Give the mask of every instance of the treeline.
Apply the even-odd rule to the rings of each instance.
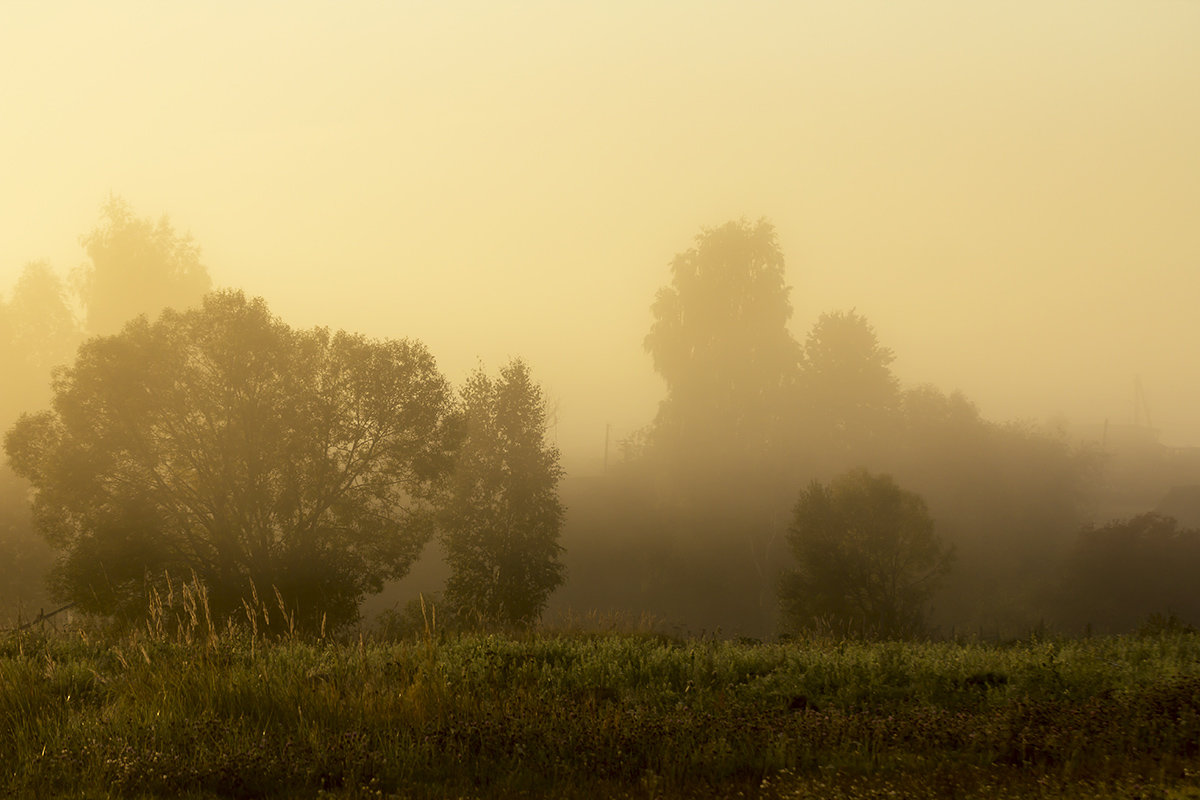
[[[279,626],[315,630],[354,623],[363,598],[407,575],[428,543],[437,541],[449,575],[437,600],[441,624],[528,626],[548,607],[556,613],[600,611],[651,617],[675,631],[771,636],[779,632],[888,637],[934,634],[1018,635],[1040,625],[1069,630],[1128,630],[1156,612],[1172,624],[1200,619],[1200,602],[1188,588],[1200,558],[1200,534],[1153,514],[1092,526],[1091,503],[1104,480],[1105,458],[1035,425],[986,421],[967,398],[929,386],[903,387],[891,370],[895,355],[855,310],[824,313],[801,341],[790,333],[792,309],[782,250],[770,223],[737,221],[706,231],[672,261],[670,282],[655,297],[645,348],[667,389],[655,419],[621,445],[622,458],[604,476],[567,480],[545,435],[545,400],[527,365],[518,359],[491,375],[480,369],[455,389],[422,343],[287,326],[260,300],[229,290],[214,292],[196,244],[163,221],[145,220],[115,197],[103,206],[99,226],[81,239],[90,260],[64,283],[46,264],[30,264],[0,306],[0,364],[7,387],[0,410],[8,462],[0,471],[0,605],[11,620],[59,602],[134,624],[149,607],[199,593],[218,626],[274,596]]]
[[[1141,521],[1113,521],[1112,529],[1134,533],[1106,537],[1086,526],[1107,464],[1102,453],[1072,444],[1063,433],[1030,424],[987,421],[966,397],[929,386],[902,387],[890,368],[894,357],[866,318],[852,310],[823,313],[801,342],[787,328],[792,312],[782,253],[771,224],[742,220],[700,233],[694,246],[673,259],[670,283],[658,293],[645,346],[667,388],[655,420],[624,445],[624,461],[602,478],[568,484],[570,515],[565,541],[571,580],[556,597],[556,608],[606,608],[627,613],[649,612],[686,630],[769,636],[782,629],[889,635],[924,633],[1014,636],[1044,625],[1064,630],[1126,629],[1156,612],[1200,620],[1200,606],[1184,573],[1200,567],[1192,533],[1137,535]]]

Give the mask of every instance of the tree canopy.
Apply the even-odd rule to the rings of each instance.
[[[62,554],[54,576],[58,594],[88,610],[134,618],[145,611],[147,581],[195,576],[206,585],[214,614],[228,615],[237,609],[252,583],[268,597],[274,586],[303,624],[316,626],[327,615],[330,626],[355,618],[360,596],[405,573],[433,532],[433,488],[450,468],[454,441],[451,392],[427,350],[420,343],[367,338],[323,329],[295,331],[270,313],[263,301],[234,291],[206,295],[201,308],[164,312],[155,323],[139,317],[116,335],[94,338],[81,347],[75,363],[55,377],[53,410],[21,417],[4,441],[13,468],[34,485],[36,526]]]
[[[852,311],[823,313],[809,332],[804,345],[802,388],[810,418],[808,427],[818,432],[814,439],[823,449],[857,447],[879,438],[900,403],[899,383],[889,368],[895,357],[891,349],[881,345],[873,327],[864,316]]]
[[[90,259],[74,276],[85,311],[85,327],[89,334],[111,334],[119,330],[124,323],[140,314],[155,315],[165,308],[184,309],[197,304],[212,285],[207,270],[201,262],[199,248],[190,236],[177,234],[167,217],[157,220],[137,217],[127,201],[114,196],[102,205],[100,223],[80,240]]]
[[[773,225],[763,219],[753,224],[741,219],[700,233],[693,248],[676,255],[671,266],[671,284],[660,289],[652,306],[654,322],[644,344],[653,359],[654,367],[667,383],[667,395],[660,406],[652,434],[656,445],[673,450],[687,460],[701,452],[707,457],[760,451],[771,442],[780,417],[787,413],[788,394],[798,367],[800,349],[786,327],[792,313],[783,260]]]
[[[1085,625],[1106,632],[1130,631],[1153,614],[1171,614],[1191,624],[1200,623],[1200,599],[1196,591],[1196,577],[1200,564],[1200,530],[1184,528],[1174,518],[1148,512],[1125,519],[1112,520],[1100,526],[1088,525],[1082,528],[1066,563],[1064,587],[1066,605],[1072,616],[1068,621],[1081,629]]]
[[[565,514],[556,489],[562,474],[557,449],[545,443],[546,416],[544,399],[525,362],[512,360],[495,379],[479,369],[469,377],[460,394],[466,433],[445,498],[442,536],[451,572],[445,595],[458,616],[464,621],[512,626],[532,623],[540,616],[549,595],[564,579],[559,538]]]
[[[822,629],[842,635],[867,635],[887,638],[910,635],[923,629],[926,603],[941,576],[949,569],[951,554],[936,535],[933,520],[920,496],[901,489],[889,475],[875,475],[857,468],[824,485],[814,480],[800,495],[787,536],[798,568],[786,574],[780,588],[785,615],[795,628]]]
[[[0,378],[5,388],[0,395],[0,426],[7,427],[21,412],[45,406],[49,399],[49,378],[51,369],[70,360],[82,337],[69,304],[63,283],[45,262],[32,262],[23,269],[7,300],[0,299]]]

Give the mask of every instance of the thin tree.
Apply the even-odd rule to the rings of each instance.
[[[532,380],[528,366],[520,359],[512,361],[494,378],[479,369],[468,378],[460,393],[465,435],[443,504],[442,539],[451,571],[445,597],[461,621],[488,625],[521,626],[537,621],[551,592],[562,583],[564,576],[559,539],[565,512],[556,490],[563,471],[559,465],[557,449],[546,442],[547,413],[542,391]]]

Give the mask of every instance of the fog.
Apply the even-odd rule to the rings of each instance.
[[[558,410],[554,430],[569,468],[578,474],[599,469],[608,424],[616,440],[648,423],[664,390],[642,348],[654,292],[669,280],[668,263],[703,228],[741,217],[771,219],[786,257],[797,339],[823,311],[856,308],[898,355],[894,368],[903,383],[963,390],[989,418],[1065,419],[1080,424],[1133,421],[1135,380],[1140,377],[1153,424],[1169,444],[1200,444],[1200,367],[1191,355],[1200,285],[1200,48],[1200,5],[1128,2],[953,3],[575,4],[525,3],[506,9],[489,3],[164,7],[141,4],[9,4],[0,13],[3,188],[0,192],[0,285],[11,286],[24,263],[43,258],[65,274],[85,260],[78,242],[110,192],[194,235],[215,284],[262,295],[286,321],[424,340],[451,379],[518,354],[529,361]]]
[[[994,608],[963,612],[962,620],[1035,620],[1043,588],[1058,579],[1028,563],[1055,564],[1082,523],[1150,511],[1171,485],[1200,482],[1194,448],[1199,446],[1200,234],[1200,4],[1185,2],[922,2],[573,4],[407,3],[163,6],[134,3],[9,4],[0,9],[0,235],[0,298],[12,298],[27,263],[42,262],[74,290],[91,262],[86,248],[111,197],[122,198],[137,218],[162,218],[194,240],[168,257],[200,285],[243,290],[296,329],[317,326],[424,342],[451,383],[521,357],[548,398],[549,433],[566,469],[568,575],[557,608],[648,608],[693,624],[770,631],[776,579],[763,566],[786,558],[780,532],[801,480],[860,465],[892,470],[928,500],[942,532],[961,555],[941,607],[991,593]],[[656,294],[672,281],[672,260],[706,232],[736,220],[773,225],[793,312],[786,326],[798,344],[831,312],[870,323],[901,393],[891,397],[880,437],[843,451],[798,448],[721,488],[745,495],[718,509],[697,501],[672,518],[646,487],[678,469],[661,455],[620,475],[613,466],[654,421],[667,391],[646,348]],[[1110,445],[1123,434],[1155,438],[1187,462],[1107,462],[1104,481],[1081,489],[1087,466],[1028,433],[1047,430]],[[76,342],[64,320],[38,350],[1,356],[40,364]],[[8,426],[24,399],[44,403],[49,388],[11,385],[0,409]],[[139,302],[111,284],[102,306],[118,316]],[[697,590],[733,557],[726,595]],[[719,542],[721,525],[755,531],[737,546]],[[47,297],[54,281],[39,267],[26,287]],[[699,498],[708,476],[680,479]],[[662,564],[678,567],[675,584],[661,584]],[[414,574],[440,576],[431,559]]]

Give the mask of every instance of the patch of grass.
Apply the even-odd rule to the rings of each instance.
[[[399,641],[267,639],[250,629],[213,630],[161,625],[118,637],[16,635],[0,641],[0,795],[126,797],[464,797],[553,796],[989,797],[1191,796],[1200,764],[1200,636],[1181,630],[1149,636],[1029,641],[1015,644],[807,642],[760,644],[616,634],[423,634]]]

